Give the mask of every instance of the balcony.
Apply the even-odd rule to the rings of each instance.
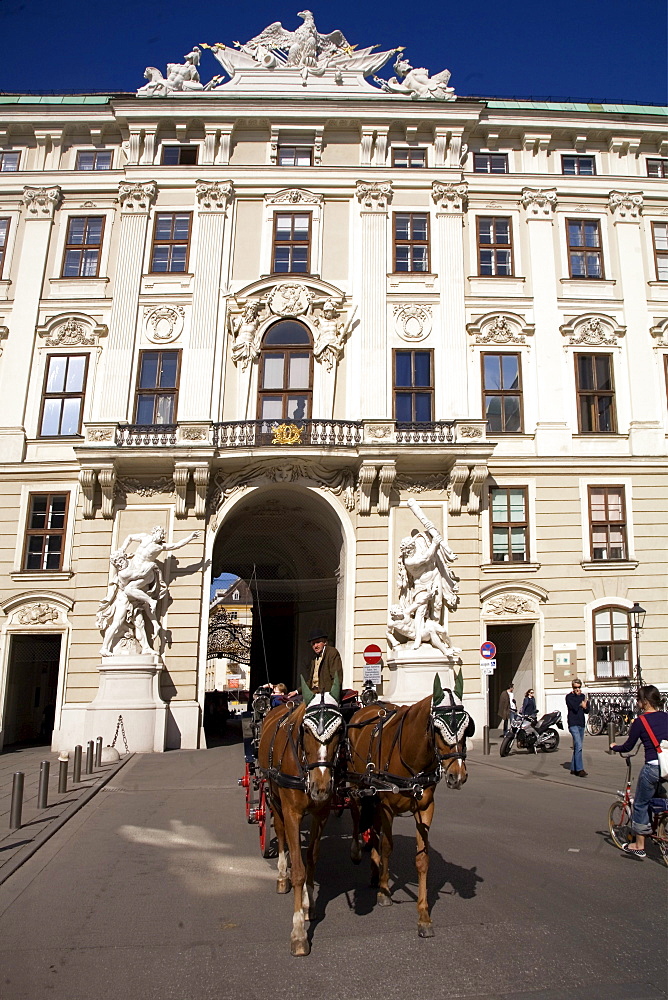
[[[273,445],[292,446],[296,445],[319,448],[356,448],[363,440],[363,426],[362,422],[325,420],[281,421],[254,420],[256,421],[234,421],[213,424],[213,445],[219,449],[261,447]]]

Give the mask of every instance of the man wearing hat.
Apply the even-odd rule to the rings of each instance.
[[[310,688],[316,692],[326,692],[330,690],[336,677],[338,677],[342,689],[343,683],[343,673],[341,657],[335,647],[328,645],[327,641],[328,637],[324,629],[313,629],[308,638],[313,651],[313,656],[310,661],[308,671],[305,678]]]

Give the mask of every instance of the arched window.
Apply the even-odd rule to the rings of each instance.
[[[596,679],[609,680],[619,678],[627,678],[631,676],[631,633],[628,609],[618,606],[607,606],[594,611],[594,656]]]
[[[259,379],[258,418],[265,420],[290,420],[297,421],[311,418],[313,364],[312,341],[309,329],[301,322],[290,319],[276,321],[268,330],[263,338]]]

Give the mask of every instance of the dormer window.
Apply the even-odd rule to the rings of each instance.
[[[5,151],[0,153],[0,172],[14,172],[18,170],[20,155],[19,151]]]
[[[79,171],[97,171],[110,170],[112,165],[112,150],[81,150],[77,152],[75,169]]]
[[[562,174],[567,175],[593,176],[596,174],[595,159],[593,156],[562,156]]]
[[[196,165],[198,161],[198,145],[164,145],[162,149],[161,165]]]
[[[427,165],[427,148],[399,147],[392,148],[392,166],[400,168],[425,168]]]
[[[278,154],[277,161],[279,166],[298,167],[305,167],[312,166],[313,162],[313,149],[309,146],[302,146],[280,145],[278,148]]]
[[[475,153],[473,158],[474,172],[481,173],[508,174],[508,158],[507,154]]]

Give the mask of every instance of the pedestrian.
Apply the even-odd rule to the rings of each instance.
[[[645,835],[651,833],[648,806],[650,799],[656,795],[660,779],[660,772],[657,745],[668,738],[668,713],[662,710],[662,702],[660,693],[654,685],[646,685],[638,688],[637,699],[639,715],[631,725],[626,742],[618,745],[614,743],[610,744],[611,751],[621,753],[629,753],[640,739],[644,745],[645,762],[639,774],[633,804],[632,831],[635,836],[634,841],[623,846],[622,850],[632,856],[642,859],[646,857],[645,846]],[[647,731],[648,726],[654,738]]]
[[[584,770],[582,753],[585,727],[585,714],[589,712],[589,701],[582,691],[582,682],[576,677],[572,682],[572,691],[566,696],[567,714],[567,724],[573,740],[573,752],[570,773],[579,777],[586,777],[588,773]]]
[[[526,691],[522,706],[521,714],[525,716],[530,716],[535,715],[537,711],[534,690],[531,688]]]
[[[503,721],[503,736],[505,736],[508,730],[509,720],[515,717],[517,710],[517,706],[514,694],[514,684],[512,683],[500,695],[498,710],[498,715]]]
[[[341,658],[339,653],[334,646],[328,645],[328,635],[323,629],[314,629],[309,636],[309,640],[313,653],[304,678],[312,690],[317,693],[330,691],[336,677],[338,677],[341,691],[343,685],[343,671]]]
[[[282,682],[273,685],[271,696],[271,708],[274,708],[280,705],[285,704],[288,699],[288,690],[286,685]]]

